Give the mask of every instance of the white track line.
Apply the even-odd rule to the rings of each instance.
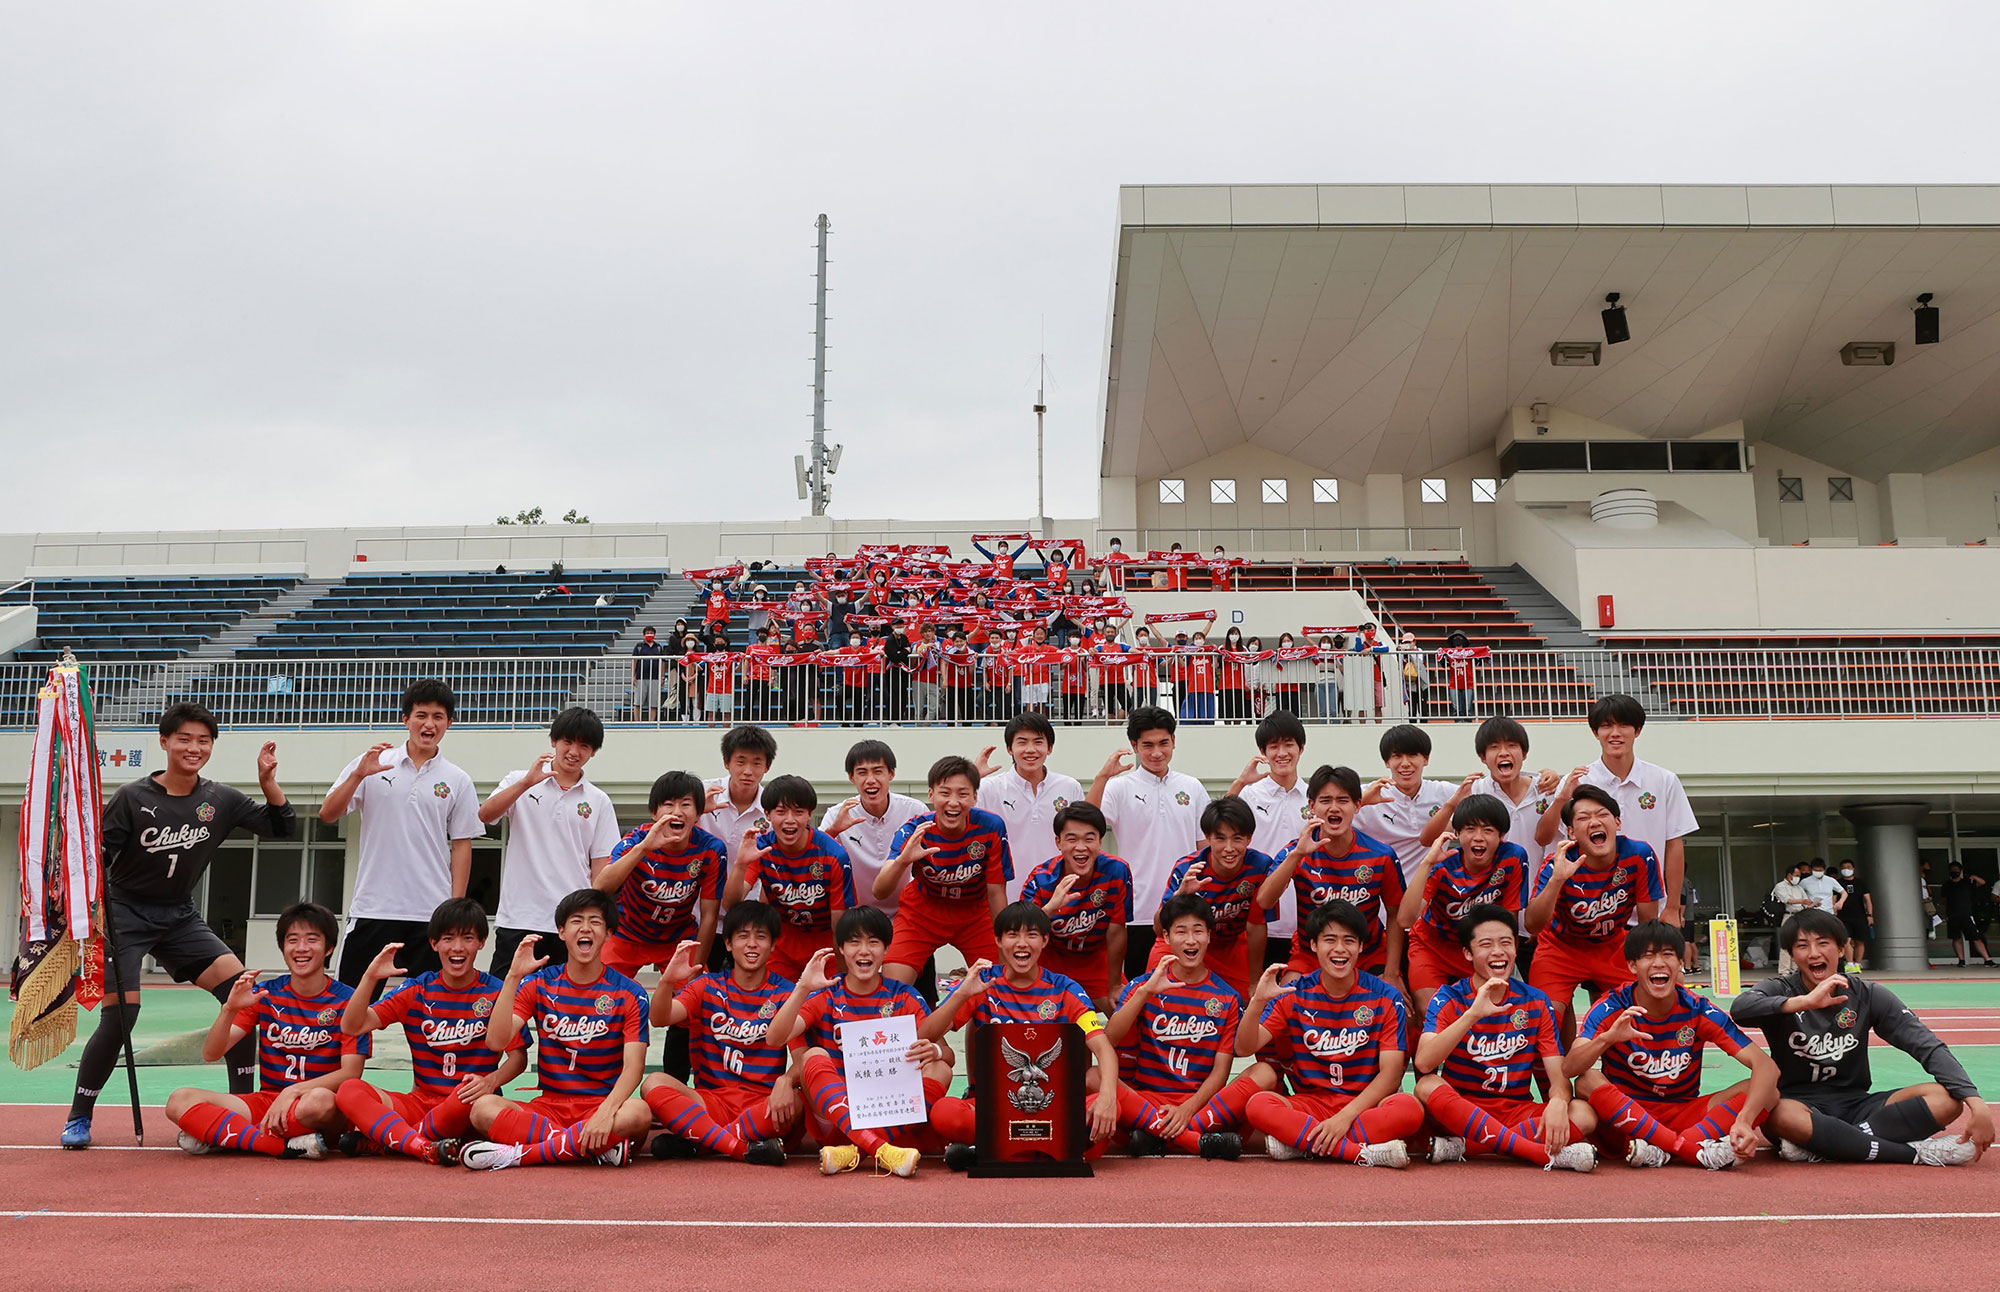
[[[795,1230],[1043,1231],[1262,1230],[1325,1229],[1336,1230],[1635,1225],[1652,1224],[1757,1224],[1797,1222],[2000,1220],[2000,1210],[1921,1213],[1784,1213],[1733,1215],[1495,1218],[1392,1218],[1373,1220],[1142,1221],[907,1221],[876,1219],[848,1221],[785,1220],[782,1227]],[[766,1220],[646,1219],[384,1215],[353,1213],[218,1212],[35,1210],[0,1212],[0,1218],[19,1220],[39,1219],[323,1222],[441,1225],[575,1227],[603,1229],[770,1229],[775,1222]]]

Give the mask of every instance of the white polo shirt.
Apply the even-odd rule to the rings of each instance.
[[[527,931],[550,931],[556,905],[572,892],[591,886],[591,860],[608,857],[621,836],[613,806],[607,795],[584,777],[566,791],[551,777],[526,790],[502,815],[510,824],[502,864],[496,926]],[[526,778],[526,770],[509,772],[496,787],[503,791]]]
[[[1210,799],[1200,780],[1170,768],[1164,777],[1157,777],[1140,766],[1111,779],[1107,785],[1101,807],[1116,837],[1115,854],[1126,861],[1133,876],[1133,924],[1151,924],[1164,897],[1166,881],[1174,863],[1203,846],[1199,820]]]
[[[1418,839],[1425,823],[1450,800],[1456,790],[1456,783],[1424,779],[1414,795],[1406,795],[1391,782],[1384,787],[1385,802],[1361,808],[1356,820],[1356,828],[1392,849],[1396,854],[1406,883],[1428,851]]]
[[[1011,766],[981,780],[976,807],[999,816],[1005,824],[1010,854],[1014,861],[1016,876],[1006,884],[1008,902],[1019,900],[1021,889],[1035,868],[1058,853],[1053,818],[1065,806],[1085,800],[1085,790],[1075,778],[1046,769],[1039,787],[1031,784]]]
[[[699,822],[699,827],[720,838],[724,843],[732,867],[743,832],[753,826],[760,832],[769,827],[761,806],[761,785],[749,808],[739,811],[729,797],[727,776],[706,779],[703,783],[705,791],[719,788],[723,790],[720,806],[703,814]]]
[[[1246,787],[1239,796],[1252,808],[1258,822],[1250,847],[1273,858],[1287,846],[1295,842],[1309,813],[1306,779],[1300,777],[1289,790],[1280,787],[1272,777],[1267,776]],[[1275,917],[1266,927],[1270,937],[1288,937],[1297,931],[1296,897],[1293,888],[1287,884]]]
[[[1547,850],[1536,843],[1535,834],[1541,818],[1552,801],[1552,796],[1539,793],[1536,787],[1537,772],[1525,771],[1517,778],[1517,785],[1526,789],[1525,797],[1516,804],[1488,774],[1474,783],[1473,793],[1491,795],[1508,806],[1511,824],[1504,841],[1519,845],[1529,858],[1531,870],[1538,867]]]
[[[355,884],[348,912],[349,922],[362,918],[426,922],[437,905],[451,897],[450,847],[454,841],[482,837],[486,827],[479,821],[476,789],[470,776],[439,753],[420,768],[411,760],[406,742],[382,755],[382,771],[361,778],[346,812],[361,811]],[[335,782],[344,781],[361,763],[359,755],[348,763]]]
[[[892,838],[904,823],[931,810],[923,802],[908,796],[891,792],[883,815],[875,818],[860,806],[853,824],[837,838],[848,853],[857,903],[872,906],[893,915],[897,906],[896,895],[880,900],[873,896],[874,880],[886,863]],[[843,799],[829,806],[822,815],[819,827],[823,830],[838,812]]]
[[[1608,790],[1620,804],[1620,834],[1650,844],[1665,871],[1667,841],[1698,831],[1698,823],[1676,773],[1635,757],[1630,775],[1622,779],[1611,773],[1600,758],[1589,765],[1582,781]],[[1671,899],[1678,900],[1678,894],[1668,894]]]

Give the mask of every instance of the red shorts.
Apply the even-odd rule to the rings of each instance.
[[[1205,960],[1207,967],[1232,988],[1247,1002],[1250,995],[1250,984],[1264,970],[1261,964],[1256,966],[1254,975],[1248,963],[1247,939],[1240,938],[1211,941]],[[1156,938],[1148,959],[1149,970],[1175,954],[1164,938]]]
[[[1471,975],[1471,962],[1463,949],[1439,942],[1429,932],[1420,932],[1424,925],[1412,930],[1408,944],[1408,986],[1413,993],[1437,989]]]
[[[235,1096],[243,1101],[248,1107],[250,1120],[260,1125],[281,1091],[277,1090],[260,1090]],[[313,1133],[313,1128],[307,1127],[298,1119],[295,1102],[288,1112],[283,1134],[287,1139]]]
[[[1352,1101],[1353,1096],[1328,1091],[1305,1089],[1283,1096],[1292,1108],[1317,1120],[1324,1120],[1337,1114]]]
[[[770,1096],[768,1089],[739,1084],[708,1088],[697,1088],[696,1092],[711,1119],[725,1128],[732,1128],[748,1111],[764,1109]],[[800,1094],[802,1114],[782,1137],[789,1144],[794,1144],[802,1137],[805,1127],[804,1094],[801,1090]]]
[[[1040,963],[1044,969],[1065,975],[1077,981],[1094,1001],[1105,998],[1110,995],[1110,975],[1108,949],[1102,946],[1093,952],[1075,953],[1052,944],[1043,952]]]
[[[1620,939],[1598,944],[1579,944],[1545,935],[1538,940],[1529,975],[1529,984],[1546,994],[1559,1013],[1570,1010],[1577,987],[1587,987],[1593,1003],[1619,987],[1634,982],[1634,975],[1625,961]]]
[[[679,943],[656,943],[635,941],[613,934],[604,944],[600,957],[607,968],[630,977],[643,967],[664,968],[674,955]],[[697,972],[705,972],[705,966],[697,965]]]
[[[420,1088],[407,1092],[381,1092],[389,1108],[410,1125],[417,1126],[428,1116],[430,1112],[449,1096],[450,1091],[435,1091]]]
[[[603,1104],[603,1096],[582,1095],[543,1094],[522,1105],[527,1111],[548,1121],[557,1129],[586,1122]]]
[[[797,927],[787,923],[782,926],[780,935],[769,957],[770,973],[796,982],[805,965],[815,953],[833,946],[832,929],[814,930]]]
[[[1538,1139],[1540,1120],[1545,1111],[1545,1105],[1527,1100],[1514,1100],[1484,1095],[1470,1094],[1460,1090],[1459,1095],[1510,1130],[1520,1130],[1526,1123],[1535,1122],[1534,1134]],[[1452,1135],[1458,1133],[1444,1128],[1431,1119],[1428,1124],[1436,1133]]]
[[[960,951],[968,965],[983,958],[997,963],[1001,955],[993,933],[993,915],[983,893],[972,901],[945,903],[928,895],[914,880],[902,889],[893,923],[893,934],[885,965],[920,969],[937,949],[949,944]]]

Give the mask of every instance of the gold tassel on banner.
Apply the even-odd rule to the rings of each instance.
[[[77,1009],[75,989],[80,962],[77,943],[66,933],[52,944],[44,944],[38,960],[35,947],[26,948],[20,961],[31,966],[15,977],[15,1006],[10,1026],[9,1057],[18,1068],[28,1071],[56,1057],[74,1042],[77,1031]]]

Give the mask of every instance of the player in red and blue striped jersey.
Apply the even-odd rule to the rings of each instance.
[[[1354,828],[1363,792],[1358,774],[1349,767],[1321,766],[1308,781],[1308,819],[1298,839],[1278,854],[1272,874],[1264,882],[1257,900],[1268,909],[1275,909],[1287,883],[1293,886],[1300,922],[1313,907],[1330,900],[1343,900],[1360,910],[1368,923],[1369,933],[1360,970],[1376,975],[1400,991],[1403,930],[1396,917],[1404,892],[1401,868],[1393,848]],[[1314,971],[1319,965],[1310,943],[1297,936],[1285,968],[1287,979]]]
[[[1256,1091],[1275,1087],[1278,1074],[1265,1063],[1252,1068],[1262,1075],[1230,1081],[1235,1035],[1243,1000],[1205,962],[1214,915],[1201,897],[1182,893],[1163,902],[1158,918],[1162,942],[1171,951],[1146,978],[1128,982],[1105,1031],[1120,1052],[1119,1119],[1133,1156],[1164,1155],[1170,1146],[1202,1157],[1233,1160],[1240,1155],[1243,1106]]]
[[[1061,1020],[1077,1023],[1096,1062],[1094,1089],[1087,1116],[1092,1147],[1085,1156],[1099,1156],[1116,1130],[1120,1088],[1116,1049],[1104,1032],[1103,1019],[1076,980],[1044,970],[1039,963],[1053,926],[1047,914],[1032,902],[1022,901],[1005,906],[993,919],[992,928],[1001,953],[1000,964],[975,960],[956,989],[920,1027],[920,1036],[940,1042],[950,1031],[971,1025],[1004,1022],[1046,1023]],[[949,1142],[945,1160],[952,1169],[965,1169],[974,1159],[976,1104],[969,1091],[967,1098],[940,1098],[931,1108],[931,1125]]]
[[[845,971],[836,981],[830,974],[834,951],[819,953],[806,967],[792,991],[771,1022],[769,1035],[783,1038],[798,1054],[798,1069],[813,1115],[813,1137],[821,1144],[820,1171],[827,1176],[856,1169],[864,1152],[887,1173],[907,1177],[915,1173],[921,1151],[938,1143],[927,1123],[875,1128],[854,1127],[850,1115],[839,1024],[910,1015],[920,1027],[928,1012],[925,1000],[909,985],[884,976],[883,970],[893,935],[892,920],[876,907],[857,907],[844,911],[834,927],[836,947]],[[952,1077],[952,1052],[940,1043],[918,1037],[905,1056],[920,1066],[926,1108],[942,1097]]]
[[[255,969],[239,975],[202,1044],[203,1061],[212,1063],[247,1037],[256,1037],[261,1090],[240,1095],[188,1088],[173,1091],[165,1111],[178,1128],[180,1148],[196,1156],[222,1148],[274,1156],[319,1158],[325,1155],[324,1135],[346,1127],[334,1098],[341,1082],[359,1076],[370,1045],[367,1038],[344,1035],[339,1020],[353,990],[328,976],[327,964],[339,932],[335,917],[325,907],[306,901],[287,908],[279,917],[275,933],[290,975],[258,981]]]
[[[593,887],[617,899],[617,928],[601,952],[605,967],[627,976],[646,966],[664,966],[674,955],[681,941],[693,939],[698,945],[697,963],[706,964],[723,896],[729,863],[725,841],[697,826],[706,807],[706,789],[701,781],[690,773],[675,770],[658,777],[651,788],[648,803],[651,824],[630,831],[613,849],[609,863],[592,879]]]
[[[1663,1166],[1673,1159],[1718,1170],[1752,1158],[1761,1139],[1758,1129],[1778,1100],[1779,1068],[1717,1006],[1686,989],[1682,982],[1685,936],[1679,927],[1651,920],[1626,932],[1623,951],[1635,981],[1598,1000],[1580,1027],[1578,1041],[1565,1058],[1565,1070],[1600,1117],[1597,1139],[1636,1167]],[[1751,1078],[1708,1096],[1701,1095],[1703,1049],[1712,1043],[1748,1066]]]
[[[975,766],[962,756],[947,756],[934,762],[927,775],[932,812],[907,821],[892,837],[889,859],[873,881],[876,899],[898,898],[885,976],[900,982],[913,983],[934,952],[945,944],[957,948],[968,963],[999,958],[990,923],[1006,903],[1006,883],[1014,874],[1003,819],[975,807],[980,776]]]
[[[647,998],[639,984],[603,964],[602,951],[616,928],[616,907],[611,896],[592,888],[569,893],[555,909],[555,922],[567,955],[561,965],[535,953],[539,935],[528,935],[518,947],[489,1017],[485,1044],[496,1054],[505,1054],[527,1025],[535,1034],[541,1095],[524,1105],[491,1093],[473,1104],[472,1125],[486,1138],[465,1143],[460,1159],[468,1168],[480,1170],[593,1159],[605,1165],[622,1165],[629,1157],[631,1140],[643,1136],[651,1124],[650,1109],[632,1098],[643,1075],[648,1041]]]
[[[1275,869],[1273,858],[1250,847],[1256,828],[1255,812],[1242,798],[1232,795],[1211,801],[1203,810],[1199,824],[1207,846],[1175,863],[1164,886],[1168,895],[1195,895],[1207,902],[1215,915],[1207,965],[1242,997],[1248,995],[1253,977],[1263,967],[1267,934],[1264,925],[1274,918],[1276,903],[1264,904],[1259,900]],[[1172,955],[1164,942],[1157,939],[1149,957],[1156,964]]]
[[[1423,1106],[1399,1089],[1405,1068],[1407,1021],[1402,992],[1360,968],[1369,930],[1369,920],[1352,904],[1337,898],[1315,905],[1300,923],[1300,938],[1313,949],[1319,968],[1281,985],[1282,966],[1272,965],[1263,973],[1238,1025],[1235,1046],[1238,1055],[1253,1055],[1278,1040],[1289,1053],[1293,1094],[1260,1092],[1247,1101],[1246,1120],[1264,1134],[1268,1153],[1276,1160],[1315,1156],[1366,1166],[1404,1167],[1409,1160],[1405,1140],[1423,1126]]]
[[[499,1090],[525,1068],[526,1054],[520,1040],[503,1058],[485,1046],[486,1027],[502,981],[476,968],[476,958],[490,931],[485,911],[475,900],[460,896],[441,903],[431,915],[426,936],[442,967],[408,980],[370,1006],[377,984],[404,972],[393,961],[402,944],[388,944],[371,962],[342,1014],[342,1030],[353,1037],[401,1023],[412,1057],[413,1089],[409,1092],[383,1092],[360,1076],[343,1083],[336,1092],[337,1104],[354,1129],[341,1136],[340,1148],[351,1157],[368,1146],[443,1165],[456,1164],[461,1140],[470,1126],[472,1103]]]
[[[770,829],[760,835],[754,828],[744,831],[724,891],[724,904],[733,907],[761,882],[765,902],[780,914],[783,929],[770,956],[770,972],[794,981],[812,955],[832,946],[832,926],[840,913],[856,905],[850,861],[844,845],[811,825],[818,798],[812,783],[801,776],[788,775],[775,778],[762,790],[761,806]]]
[[[1425,1104],[1431,1122],[1446,1132],[1432,1141],[1432,1162],[1460,1161],[1468,1151],[1507,1154],[1544,1166],[1587,1172],[1595,1169],[1596,1151],[1586,1139],[1597,1123],[1589,1104],[1572,1098],[1571,1084],[1564,1072],[1553,1007],[1543,992],[1512,979],[1518,946],[1515,914],[1497,906],[1475,906],[1459,921],[1460,940],[1472,963],[1472,975],[1433,994],[1417,1049],[1417,1098]],[[1536,1066],[1541,1067],[1551,1094],[1546,1106],[1530,1101]]]
[[[1588,784],[1577,786],[1561,811],[1572,841],[1556,849],[1542,862],[1525,915],[1526,930],[1538,938],[1529,980],[1557,1006],[1564,1044],[1575,1038],[1576,1025],[1572,1001],[1578,987],[1588,987],[1593,1003],[1634,978],[1622,954],[1622,938],[1634,916],[1642,923],[1657,917],[1664,895],[1661,864],[1649,845],[1619,833],[1620,805],[1611,792]]]
[[[1043,956],[1043,967],[1077,980],[1102,1009],[1122,977],[1128,924],[1133,918],[1133,879],[1125,861],[1100,851],[1108,825],[1099,807],[1083,801],[1061,807],[1051,823],[1060,853],[1037,866],[1024,883],[1020,899],[1039,904],[1052,920],[1052,939]]]
[[[1436,837],[1414,873],[1395,919],[1408,932],[1409,986],[1420,1010],[1426,1009],[1433,994],[1442,986],[1470,975],[1471,964],[1458,940],[1457,921],[1475,905],[1495,905],[1518,912],[1523,908],[1529,858],[1521,847],[1505,840],[1512,819],[1505,804],[1495,796],[1477,793],[1462,800],[1451,814],[1449,828]]]
[[[783,1165],[786,1139],[796,1139],[802,1127],[796,1073],[788,1070],[786,1046],[770,1038],[770,1023],[794,989],[793,981],[770,973],[770,957],[780,935],[781,919],[775,908],[754,899],[733,904],[723,923],[722,937],[731,959],[728,972],[699,974],[693,941],[685,942],[663,972],[651,1000],[650,1021],[656,1026],[680,1026],[688,1032],[694,1090],[666,1073],[653,1073],[642,1082],[640,1095],[666,1130],[652,1141],[655,1158],[690,1157],[701,1147],[760,1164]]]

